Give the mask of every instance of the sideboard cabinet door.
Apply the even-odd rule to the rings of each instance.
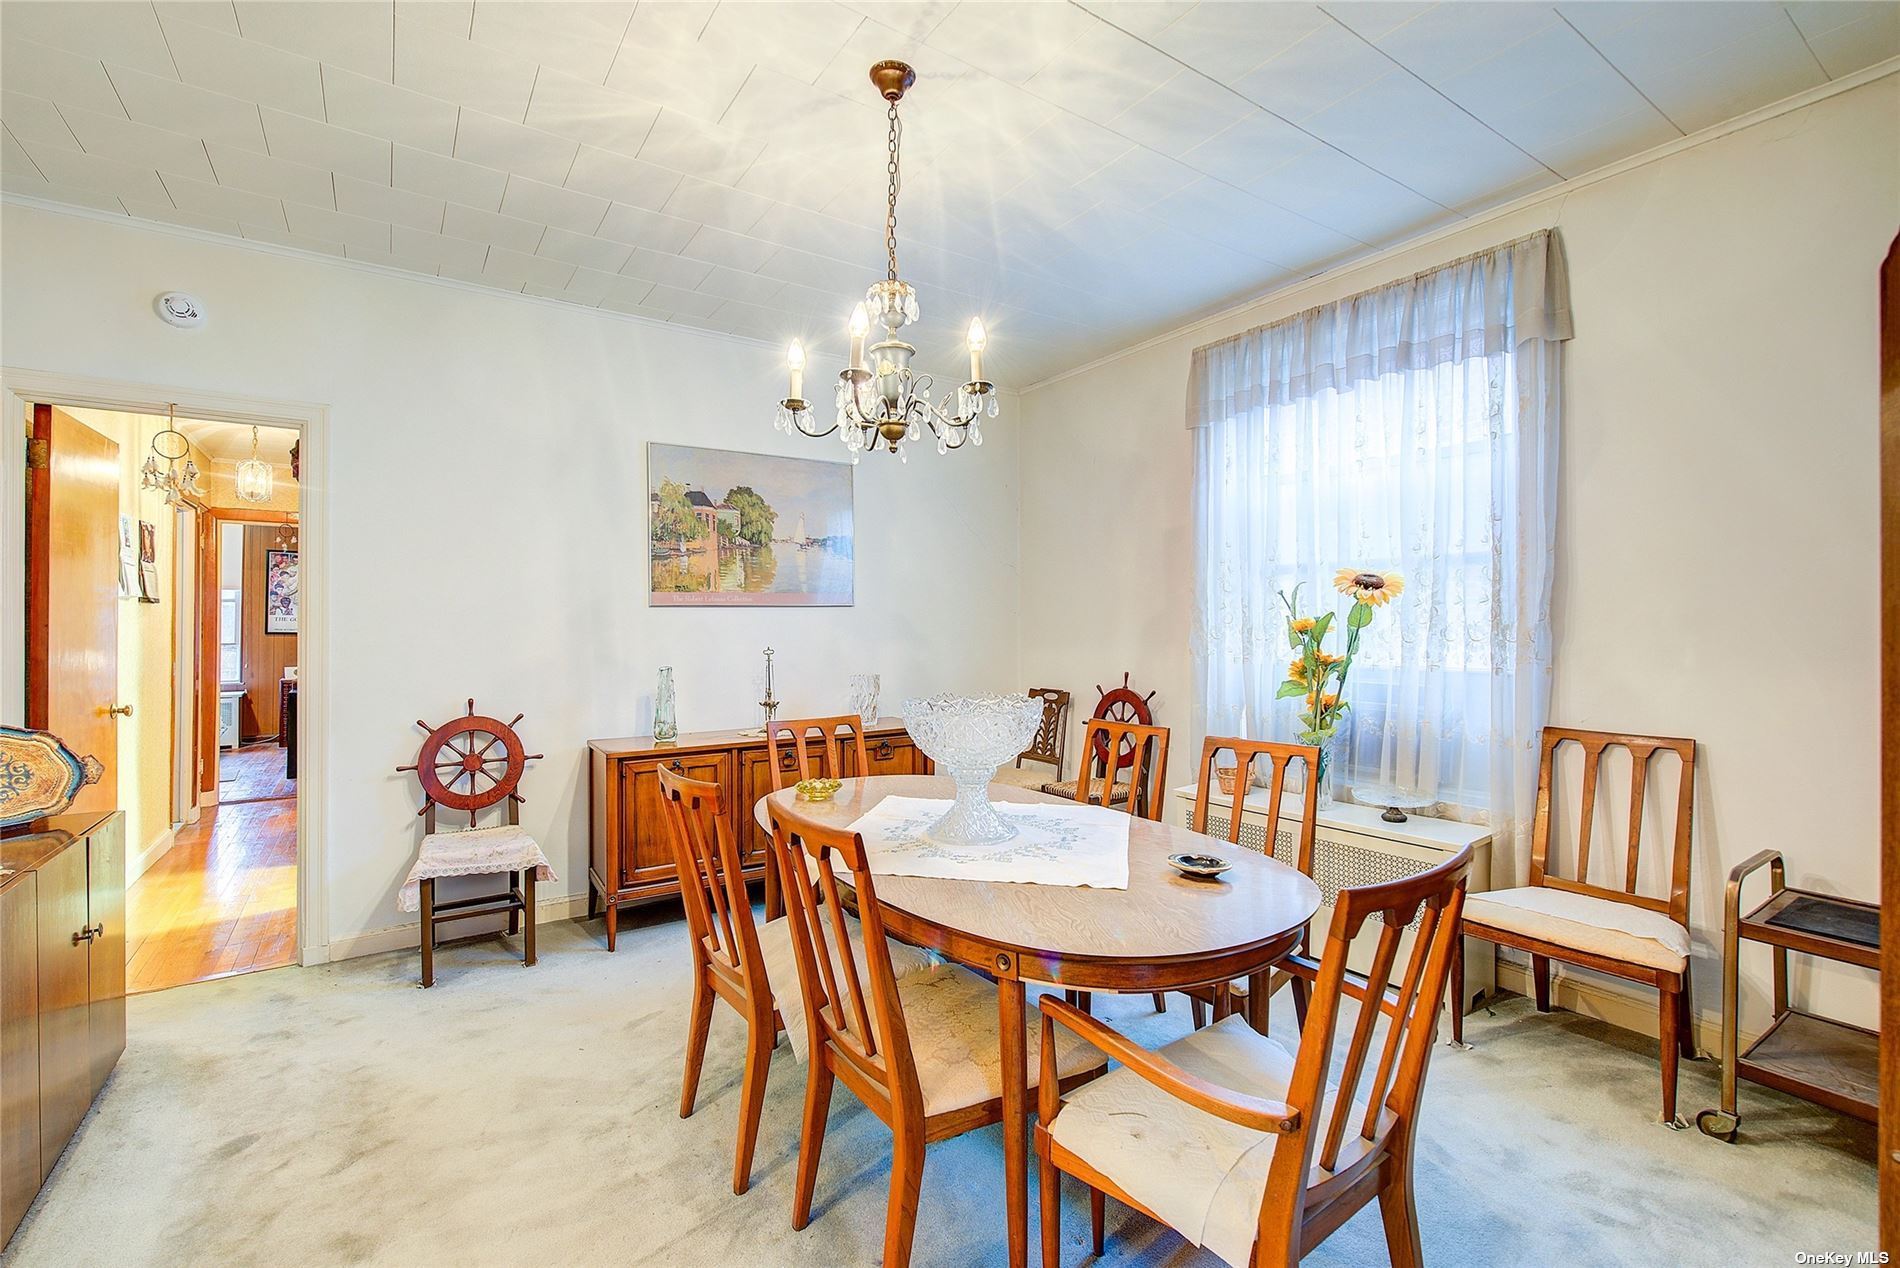
[[[93,1060],[90,1029],[90,955],[82,932],[87,926],[87,851],[78,841],[37,867],[37,903],[40,1015],[40,1092],[41,1180],[45,1178],[87,1111],[92,1098]]]
[[[0,894],[0,1247],[6,1243],[32,1203],[42,1180],[40,1127],[39,1004],[37,918],[37,875],[28,871]]]
[[[730,763],[724,751],[665,758],[631,760],[620,763],[620,819],[624,834],[621,846],[619,887],[677,889],[678,881],[672,846],[667,837],[657,770],[663,766],[691,779],[716,783],[724,790],[730,787]]]
[[[95,934],[89,945],[90,1021],[92,1069],[89,1099],[98,1094],[126,1046],[125,816],[113,815],[88,835],[86,852],[88,873],[87,900],[89,923]]]

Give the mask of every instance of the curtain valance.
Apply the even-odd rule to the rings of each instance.
[[[1557,343],[1573,337],[1567,271],[1561,236],[1553,228],[1462,258],[1406,279],[1323,305],[1194,351],[1186,425],[1191,429],[1385,375],[1510,352],[1531,339]]]

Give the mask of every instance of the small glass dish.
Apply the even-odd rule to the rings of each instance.
[[[795,786],[796,800],[807,802],[821,802],[830,801],[842,785],[842,781],[834,778],[817,778],[799,781]]]
[[[1232,862],[1225,857],[1208,854],[1188,853],[1176,853],[1168,856],[1167,861],[1185,876],[1203,879],[1214,878],[1232,867]]]

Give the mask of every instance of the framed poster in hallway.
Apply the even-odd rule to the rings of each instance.
[[[298,632],[298,551],[274,549],[267,552],[265,579],[265,632],[271,634],[294,634]]]

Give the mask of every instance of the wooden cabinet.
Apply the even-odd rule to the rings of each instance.
[[[768,836],[754,823],[753,806],[775,787],[769,752],[762,735],[722,731],[682,734],[676,742],[661,745],[649,737],[590,741],[590,912],[605,907],[609,950],[616,946],[618,906],[678,895],[678,879],[660,808],[657,769],[663,765],[695,779],[718,783],[725,792],[725,807],[740,841],[747,878],[762,879],[768,857]],[[885,719],[864,732],[871,775],[929,773],[930,765],[897,720]],[[780,755],[786,776],[796,776],[791,752]],[[847,754],[845,774],[855,776],[855,754]]]
[[[68,814],[9,830],[0,840],[0,978],[0,1237],[9,1238],[125,1049],[124,815]]]

